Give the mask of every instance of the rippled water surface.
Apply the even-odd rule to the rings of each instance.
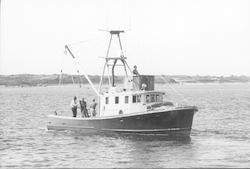
[[[123,134],[105,133],[86,133],[78,131],[46,131],[46,115],[51,114],[56,110],[61,115],[71,116],[71,111],[69,105],[73,96],[84,97],[88,104],[95,96],[90,87],[86,85],[81,88],[68,86],[60,87],[1,88],[0,89],[0,124],[1,128],[0,133],[0,166],[4,168],[7,167],[23,167],[27,168],[48,167],[102,167],[117,168],[124,167],[137,168],[148,167],[152,168],[167,167],[246,167],[250,167],[250,84],[198,84],[194,85],[172,85],[190,104],[198,107],[199,111],[194,115],[193,128],[190,138],[170,138],[163,136],[154,136]],[[157,85],[156,89],[164,90],[166,93],[166,100],[170,100],[186,104],[179,95],[165,85]]]

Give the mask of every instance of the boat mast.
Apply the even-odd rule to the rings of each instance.
[[[131,73],[131,71],[128,65],[125,60],[126,59],[122,53],[120,56],[121,57],[117,57],[111,58],[108,56],[109,54],[110,49],[113,35],[117,35],[117,37],[119,41],[120,48],[121,52],[123,50],[121,41],[120,37],[120,33],[125,33],[125,31],[123,30],[109,30],[111,31],[106,31],[110,33],[110,39],[107,52],[106,57],[105,56],[106,61],[103,69],[103,73],[101,79],[99,87],[99,93],[100,93],[102,81],[104,74],[106,66],[108,66],[109,59],[110,60],[114,60],[113,64],[112,65],[112,87],[113,87],[116,85],[114,84],[115,82],[114,69],[118,60],[120,60],[123,64],[125,70],[126,76],[128,76],[127,74],[126,65],[130,71]]]
[[[106,61],[104,66],[102,75],[100,81],[98,92],[100,93],[101,91],[101,87],[103,78],[105,71],[106,65],[107,67],[108,59],[107,61],[108,56],[111,43],[112,39],[112,36],[110,36],[110,39],[107,53],[105,59],[106,57]],[[108,79],[110,80],[109,76]]]
[[[95,87],[94,86],[92,82],[89,78],[87,74],[85,72],[81,66],[79,62],[73,54],[69,48],[68,45],[65,45],[65,49],[69,52],[72,57],[77,65],[82,71],[85,77],[90,84],[93,89],[97,95],[98,97],[99,95],[99,94]]]

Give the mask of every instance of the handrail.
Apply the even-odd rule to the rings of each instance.
[[[168,82],[163,76],[165,75],[160,75],[160,76],[172,89],[185,101],[189,104],[190,104],[179,92],[170,85],[170,83],[168,83]]]

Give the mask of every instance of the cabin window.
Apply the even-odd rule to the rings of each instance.
[[[150,98],[149,95],[146,95],[146,103],[149,103],[150,102]]]
[[[125,103],[128,103],[129,99],[129,96],[125,96]]]
[[[137,95],[137,102],[141,102],[141,95]]]
[[[118,104],[119,102],[119,97],[115,97],[115,104]]]
[[[151,102],[155,102],[155,95],[151,95]]]
[[[136,103],[136,95],[134,95],[133,98],[133,103]]]
[[[160,98],[159,95],[156,95],[156,102],[160,102]]]
[[[141,102],[141,95],[134,95],[133,98],[133,103],[136,103],[139,102],[137,103]]]
[[[105,102],[107,104],[109,104],[109,98],[107,96]]]

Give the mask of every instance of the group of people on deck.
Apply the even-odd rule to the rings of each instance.
[[[79,104],[77,101],[77,97],[74,97],[70,104],[72,110],[73,116],[74,117],[78,116],[77,115],[77,108],[80,107],[81,109],[81,113],[83,118],[86,117],[95,117],[97,115],[96,110],[97,102],[96,104],[95,99],[93,99],[93,101],[90,105],[89,111],[87,108],[87,104],[84,100],[84,99],[83,97],[81,101],[80,99]]]
[[[96,112],[96,108],[97,102],[96,104],[95,99],[93,99],[93,101],[90,105],[89,112],[87,108],[87,104],[84,100],[84,99],[83,97],[81,101],[80,99],[79,104],[77,101],[77,97],[74,97],[70,104],[72,110],[73,116],[73,117],[77,117],[77,108],[80,107],[81,109],[81,113],[83,118],[86,117],[94,117],[98,114]],[[137,66],[134,66],[133,74],[137,76],[141,76],[140,75],[137,70]]]

